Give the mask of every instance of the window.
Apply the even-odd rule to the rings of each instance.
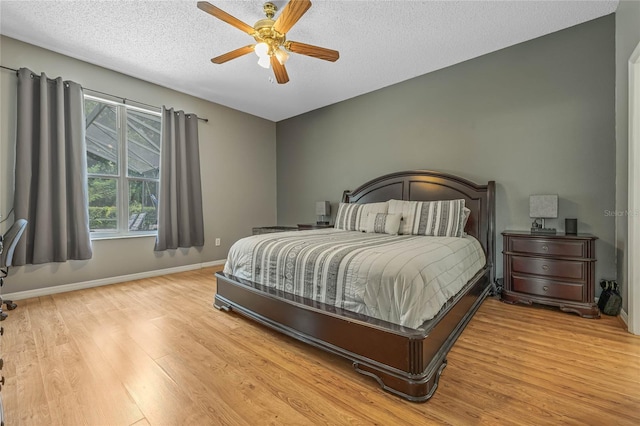
[[[159,183],[161,115],[159,113],[90,96],[85,94],[87,161],[90,230],[93,236],[130,235],[155,233],[157,229],[157,206]]]

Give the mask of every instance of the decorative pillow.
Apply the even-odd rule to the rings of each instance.
[[[337,212],[334,228],[339,229],[355,231],[365,231],[366,221],[368,213],[387,213],[388,207],[387,201],[380,203],[357,204],[345,203],[340,203]]]
[[[396,200],[392,199],[388,201],[389,205],[388,212],[394,214],[400,213],[402,215],[402,219],[401,224],[399,230],[399,234],[404,235],[410,235],[412,227],[411,225],[413,222],[414,212],[417,207],[417,201],[410,201]]]
[[[471,211],[469,208],[465,207],[463,209],[463,226],[462,224],[463,230],[466,228],[466,225],[471,213]]]
[[[432,201],[421,202],[415,201],[389,200],[389,213],[401,213],[403,219],[398,233],[406,235],[449,236],[462,237],[464,230],[464,199],[456,200]]]
[[[366,220],[365,232],[370,233],[382,233],[394,235],[397,235],[401,223],[402,215],[398,214],[372,213],[369,213]]]

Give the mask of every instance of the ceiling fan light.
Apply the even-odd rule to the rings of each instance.
[[[289,57],[289,54],[285,51],[281,49],[278,49],[275,53],[276,58],[277,58],[281,65],[284,65],[287,61]]]
[[[259,42],[261,43],[256,44],[254,48],[256,54],[259,58],[263,58],[267,57],[268,59],[268,54],[269,48],[268,44],[264,42]]]
[[[267,54],[266,56],[262,56],[258,61],[258,64],[262,67],[267,69],[270,68],[270,58]]]

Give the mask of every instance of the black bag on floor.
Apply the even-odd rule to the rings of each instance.
[[[617,316],[620,312],[621,309],[622,299],[619,293],[617,282],[612,280],[601,280],[600,285],[603,290],[598,301],[598,306],[601,312],[607,315]]]

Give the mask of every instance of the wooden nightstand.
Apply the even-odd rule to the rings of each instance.
[[[333,225],[329,224],[298,224],[298,229],[301,230],[318,229],[333,228]]]
[[[298,227],[282,226],[267,226],[265,227],[256,227],[252,228],[252,233],[253,235],[257,235],[277,232],[296,231],[298,230]]]
[[[600,312],[595,302],[595,241],[598,237],[588,234],[568,235],[564,234],[548,235],[534,234],[524,231],[504,231],[503,235],[504,275],[504,289],[502,293],[502,301],[510,303],[523,303],[528,304],[537,303],[559,307],[563,311],[576,313],[587,318],[600,318]]]

